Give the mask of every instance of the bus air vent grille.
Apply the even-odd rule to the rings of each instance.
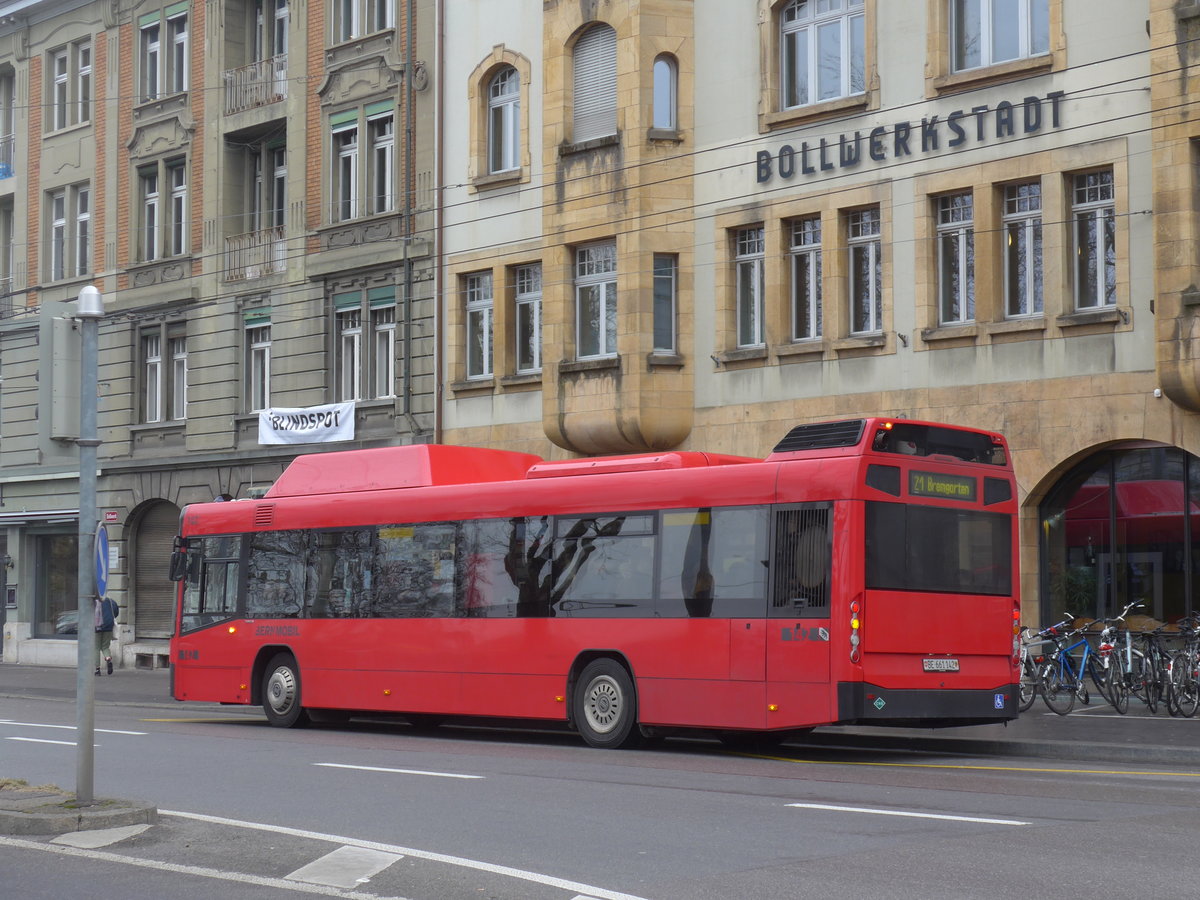
[[[261,528],[269,527],[273,524],[274,512],[274,504],[264,504],[256,507],[254,518],[254,526]]]
[[[866,420],[857,419],[800,425],[792,429],[774,449],[773,453],[780,453],[820,449],[853,447],[861,440]]]

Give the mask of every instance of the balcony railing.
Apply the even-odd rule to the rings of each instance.
[[[13,313],[13,298],[12,294],[13,280],[12,276],[0,276],[0,318],[11,316]]]
[[[8,134],[6,135],[0,135],[0,179],[12,177],[13,173],[15,142],[15,134]]]
[[[243,281],[285,271],[286,265],[286,245],[283,226],[227,237],[225,244],[225,262],[224,277],[226,281]]]
[[[287,95],[287,54],[282,54],[224,72],[225,92],[225,115],[267,105],[285,99]]]

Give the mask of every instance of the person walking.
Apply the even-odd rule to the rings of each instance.
[[[111,656],[111,644],[113,632],[119,610],[115,601],[107,597],[96,597],[95,602],[96,663],[95,675],[101,675],[101,664],[106,664],[107,674],[113,675],[113,664]]]

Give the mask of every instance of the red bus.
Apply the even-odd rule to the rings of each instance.
[[[371,710],[426,721],[469,716],[566,722],[594,747],[630,746],[644,735],[696,728],[733,738],[780,736],[830,723],[936,727],[1005,721],[1018,715],[1017,495],[1006,443],[999,434],[930,423],[869,418],[794,427],[765,460],[690,451],[551,461],[504,450],[424,445],[306,454],[295,459],[262,498],[187,505],[170,573],[180,584],[172,660],[172,693],[176,699],[262,706],[272,725],[289,726]]]

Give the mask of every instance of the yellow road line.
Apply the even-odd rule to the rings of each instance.
[[[262,724],[266,719],[242,718],[145,718],[140,720],[144,722],[165,723],[223,724]]]
[[[953,764],[911,763],[855,761],[813,760],[773,756],[752,756],[756,758],[802,764],[834,766],[835,765],[964,770],[1054,774],[1174,777],[1200,778],[1200,772],[1144,772],[1117,770],[1050,768]]]

